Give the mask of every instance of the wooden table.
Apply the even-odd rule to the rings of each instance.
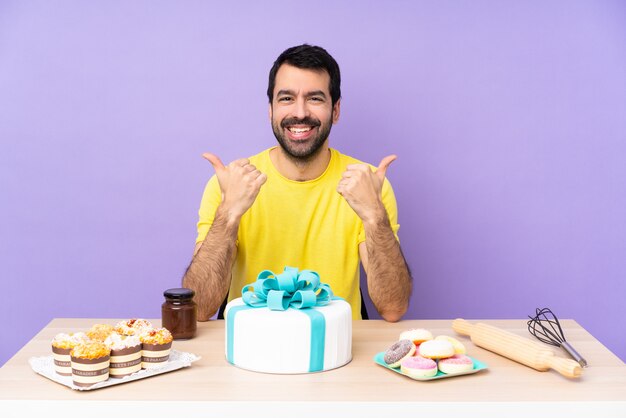
[[[187,341],[175,341],[173,348],[202,356],[190,367],[145,379],[91,391],[75,391],[36,374],[27,362],[30,357],[50,355],[50,342],[56,333],[86,330],[96,323],[114,324],[120,319],[54,319],[0,369],[0,414],[3,418],[15,416],[66,416],[77,413],[91,417],[138,414],[142,416],[205,416],[226,417],[233,416],[280,417],[290,415],[303,417],[368,416],[386,416],[390,413],[412,412],[418,415],[432,412],[461,413],[463,417],[480,416],[581,416],[626,417],[626,365],[573,320],[562,320],[569,341],[587,359],[589,366],[578,379],[568,379],[553,371],[539,372],[475,346],[467,337],[457,336],[451,328],[451,320],[412,320],[390,323],[374,320],[353,322],[353,361],[342,368],[322,373],[295,375],[276,375],[251,372],[229,365],[224,358],[224,321],[199,322],[198,337]],[[466,345],[469,355],[486,363],[489,368],[475,374],[424,382],[411,380],[375,364],[372,359],[376,353],[385,350],[403,330],[417,327],[429,329],[435,334],[455,336]],[[482,321],[530,338],[524,320],[488,320]]]

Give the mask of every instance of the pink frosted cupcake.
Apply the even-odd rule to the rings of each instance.
[[[142,368],[147,369],[160,367],[166,364],[169,359],[169,356],[172,344],[173,336],[166,328],[159,328],[146,331],[139,336],[142,343]]]
[[[135,335],[139,335],[145,331],[153,328],[152,324],[148,321],[144,319],[138,319],[135,318],[124,321],[121,321],[117,323],[114,329],[119,334],[128,336]]]
[[[142,345],[138,336],[124,336],[117,333],[111,333],[104,342],[111,350],[110,357],[110,365],[109,374],[111,378],[121,378],[132,374],[141,370],[142,352]]]
[[[60,333],[55,336],[51,343],[54,361],[55,372],[60,375],[65,376],[72,376],[70,350],[80,343],[88,341],[88,338],[85,333],[79,332],[77,333]]]
[[[94,341],[77,344],[71,351],[71,359],[72,379],[75,386],[88,387],[100,382],[108,379],[109,375],[110,349],[102,342]]]

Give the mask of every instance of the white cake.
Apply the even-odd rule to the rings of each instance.
[[[254,371],[283,374],[305,373],[330,370],[347,364],[352,359],[352,317],[350,304],[340,299],[334,299],[324,306],[301,309],[290,308],[284,311],[272,310],[266,307],[254,308],[246,305],[242,299],[238,298],[228,303],[225,311],[226,353],[227,360],[238,367]]]

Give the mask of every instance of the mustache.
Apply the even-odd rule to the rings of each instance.
[[[281,128],[285,128],[292,125],[307,125],[313,127],[317,127],[321,125],[321,123],[319,120],[311,118],[312,117],[306,117],[301,119],[295,118],[290,118],[284,119],[281,123]]]

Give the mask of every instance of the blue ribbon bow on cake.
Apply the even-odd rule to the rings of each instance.
[[[267,307],[271,310],[278,310],[283,311],[289,308],[302,309],[327,305],[333,297],[333,292],[328,284],[321,283],[319,274],[310,270],[303,270],[299,272],[297,267],[285,267],[283,272],[277,275],[267,269],[259,274],[255,283],[247,285],[242,288],[242,300],[251,307]]]

